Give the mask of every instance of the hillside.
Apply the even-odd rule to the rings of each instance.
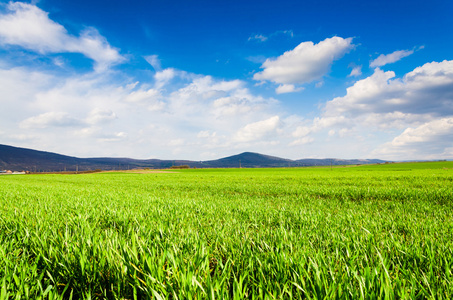
[[[104,170],[132,169],[137,168],[147,168],[158,169],[169,168],[175,165],[187,165],[198,168],[260,168],[310,166],[344,165],[357,164],[384,163],[384,161],[375,159],[371,160],[363,160],[353,159],[349,160],[337,159],[308,159],[292,160],[251,152],[247,152],[215,160],[203,161],[177,160],[161,160],[157,159],[141,160],[126,158],[112,158],[108,157],[92,158],[80,158],[43,151],[16,147],[5,145],[0,145],[0,170],[26,171],[37,172],[82,171],[99,169]]]
[[[240,154],[227,157],[216,160],[207,161],[203,163],[206,166],[214,167],[219,168],[235,168],[242,167],[246,168],[269,167],[287,167],[291,164],[292,160],[271,156],[255,153],[249,152],[245,152]]]

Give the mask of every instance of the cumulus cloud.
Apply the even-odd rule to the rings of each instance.
[[[256,73],[253,78],[256,80],[265,80],[280,84],[304,84],[321,78],[328,73],[333,62],[341,57],[353,48],[352,38],[345,39],[337,36],[323,40],[317,44],[310,42],[304,42],[300,44],[294,49],[286,52],[282,55],[274,59],[268,59],[263,63],[261,67],[263,71]]]
[[[251,94],[249,90],[244,87],[245,83],[239,80],[233,80],[229,81],[221,80],[216,80],[210,76],[195,76],[190,83],[170,94],[169,101],[170,110],[175,114],[179,111],[180,118],[187,120],[191,118],[197,119],[197,116],[204,114],[205,120],[209,120],[214,123],[218,123],[220,120],[227,121],[234,117],[238,118],[247,114],[253,116],[255,112],[259,114],[263,110],[273,102],[273,100],[267,99]]]
[[[453,117],[449,118],[443,118],[438,120],[434,120],[426,123],[418,127],[414,128],[408,128],[400,135],[393,140],[392,144],[396,146],[405,146],[414,143],[419,143],[434,142],[440,139],[448,141],[449,146],[451,146],[453,142]],[[433,143],[433,145],[437,147],[439,143]]]
[[[292,136],[297,138],[302,137],[304,137],[311,133],[314,130],[310,127],[308,126],[299,126],[293,131]]]
[[[271,136],[276,136],[278,130],[272,130],[273,121],[278,120],[281,112],[277,100],[256,95],[246,87],[246,83],[240,80],[223,80],[208,76],[193,74],[174,69],[167,69],[156,72],[153,79],[145,82],[132,81],[128,78],[119,81],[116,73],[105,73],[67,74],[67,76],[58,76],[46,71],[34,72],[27,67],[7,69],[0,62],[0,89],[2,93],[0,103],[4,109],[0,111],[0,129],[9,128],[0,132],[0,137],[3,143],[41,149],[45,145],[45,150],[78,156],[131,156],[135,158],[174,158],[174,154],[184,154],[183,158],[202,159],[200,153],[217,153],[216,157],[230,155],[232,151],[249,151],[260,145]],[[250,125],[268,119],[267,127],[266,122]],[[267,150],[273,144],[267,144]]]
[[[409,126],[415,126],[429,121],[435,119],[436,115],[432,113],[421,114],[411,113],[405,113],[398,111],[383,113],[371,113],[360,116],[361,122],[369,127],[375,127],[381,130],[389,130],[396,129],[400,130],[406,128]]]
[[[83,122],[72,117],[67,113],[63,112],[50,112],[44,113],[39,115],[28,118],[20,123],[20,128],[31,129],[53,127],[64,127],[77,125],[81,125]]]
[[[259,139],[271,133],[276,131],[280,123],[280,120],[279,116],[274,116],[268,119],[248,124],[242,128],[237,132],[235,137],[235,141],[240,142],[248,142]]]
[[[131,92],[126,98],[126,101],[133,102],[156,102],[160,96],[160,91],[152,88],[151,89],[143,90],[143,89]]]
[[[352,141],[367,140],[371,150],[377,149],[371,153],[375,156],[391,159],[403,159],[412,158],[427,159],[430,152],[433,158],[449,157],[448,150],[452,148],[451,127],[453,115],[453,61],[443,61],[427,63],[417,68],[400,78],[396,78],[395,73],[391,71],[385,72],[377,68],[371,76],[356,82],[346,90],[346,95],[332,99],[324,105],[321,116],[313,119],[310,123],[306,122],[295,129],[292,134],[295,139],[292,144],[299,144],[307,141],[315,135],[324,132],[332,138],[336,136],[350,139]],[[393,141],[385,143],[389,138]]]
[[[299,87],[300,88],[296,88],[294,85],[290,84],[285,84],[278,86],[276,89],[276,93],[279,94],[288,93],[297,92],[303,90],[303,88]]]
[[[102,35],[94,28],[88,28],[81,32],[78,37],[69,34],[63,26],[49,19],[48,14],[35,5],[19,2],[10,2],[7,6],[7,12],[0,15],[0,44],[19,46],[42,54],[53,53],[62,53],[66,52],[81,53],[96,62],[95,69],[101,71],[112,65],[120,63],[124,61],[124,57],[119,54],[118,50],[112,47]]]
[[[332,115],[344,114],[348,116],[357,116],[361,114],[378,113],[383,114],[397,112],[416,114],[434,114],[439,116],[452,115],[453,109],[453,61],[444,61],[428,63],[413,70],[400,79],[395,77],[395,73],[391,71],[385,72],[379,69],[375,70],[374,74],[367,78],[356,82],[353,86],[348,88],[346,96],[342,97],[338,97],[327,103],[325,107],[325,115],[331,116]]]
[[[453,117],[449,117],[431,121],[414,128],[410,127],[403,131],[400,135],[396,137],[390,142],[383,145],[374,151],[374,155],[379,155],[383,157],[389,157],[393,158],[406,159],[409,157],[412,159],[428,159],[449,158],[453,158],[453,130]]]
[[[298,126],[292,133],[292,136],[297,138],[304,137],[308,136],[309,134],[318,132],[324,129],[338,126],[343,127],[351,127],[351,120],[341,115],[338,116],[330,116],[318,117],[314,118],[311,125]]]
[[[370,67],[375,68],[375,67],[379,67],[396,62],[402,59],[403,58],[408,56],[414,53],[414,51],[412,50],[400,50],[386,55],[382,54],[372,61],[370,63]]]

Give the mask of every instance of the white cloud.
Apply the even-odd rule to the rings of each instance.
[[[342,97],[338,97],[327,103],[325,107],[325,115],[331,116],[341,114],[350,117],[357,117],[358,115],[376,113],[382,114],[398,112],[405,114],[435,114],[440,116],[453,114],[453,65],[453,61],[444,61],[439,63],[437,62],[428,63],[408,73],[401,79],[395,78],[395,73],[391,71],[385,72],[379,69],[375,70],[374,74],[367,78],[356,82],[353,86],[348,88],[346,96]]]
[[[374,154],[383,157],[402,159],[430,159],[453,158],[453,152],[451,152],[453,145],[453,117],[449,117],[431,121],[414,128],[409,127],[402,133],[390,142],[383,145],[374,151]]]
[[[449,145],[453,144],[453,117],[451,118],[444,118],[426,123],[418,127],[414,128],[407,128],[401,135],[397,137],[392,141],[392,145],[399,146],[403,146],[414,143],[420,143],[433,142],[439,138],[447,140]]]
[[[400,50],[386,55],[382,54],[378,57],[372,61],[370,63],[370,67],[374,68],[382,66],[396,62],[402,59],[403,58],[408,56],[414,53],[414,51],[412,50]]]
[[[352,133],[353,130],[349,128],[342,128],[338,131],[338,135],[341,137],[344,137],[349,134]]]
[[[325,40],[315,44],[312,42],[304,42],[300,44],[294,49],[286,52],[275,59],[267,59],[261,66],[264,70],[255,74],[253,78],[256,80],[266,80],[281,84],[301,84],[311,82],[319,79],[329,72],[331,66],[334,60],[340,59],[343,55],[353,48],[352,42],[352,38],[344,39],[336,36]]]
[[[361,72],[362,67],[361,65],[359,66],[354,66],[351,72],[348,76],[349,77],[356,77],[362,75],[362,70]]]
[[[302,145],[309,144],[315,141],[313,137],[304,137],[296,140],[295,140],[288,145],[291,146],[297,146]]]
[[[426,114],[405,113],[398,111],[383,113],[372,113],[366,114],[361,117],[361,121],[368,127],[375,127],[381,130],[389,130],[396,129],[400,130],[405,128],[408,126],[416,126],[425,122],[435,119],[435,114],[426,113]]]
[[[260,139],[269,134],[276,131],[280,123],[280,119],[278,116],[274,116],[265,120],[252,123],[247,125],[242,128],[237,132],[234,140],[238,142],[249,142],[255,140]]]
[[[345,96],[336,98],[326,103],[321,116],[313,119],[311,123],[298,126],[293,132],[292,136],[297,139],[291,144],[297,144],[305,142],[317,135],[316,139],[323,134],[332,138],[337,136],[350,143],[356,144],[355,148],[368,149],[373,156],[389,159],[414,159],[443,158],[450,157],[449,151],[452,147],[451,128],[453,117],[453,61],[436,62],[428,63],[418,67],[401,78],[395,78],[395,73],[391,71],[385,72],[379,69],[375,70],[373,75],[358,81],[348,88]],[[390,139],[391,143],[385,143]]]
[[[200,131],[197,135],[198,138],[205,138],[214,137],[216,136],[216,132],[212,132],[212,133],[208,130],[204,130],[206,131]]]
[[[311,133],[314,130],[308,126],[298,126],[294,132],[293,131],[292,136],[297,138],[300,137],[304,137]]]
[[[316,88],[320,88],[324,85],[324,81],[320,81],[316,83],[315,86]]]
[[[0,68],[0,89],[1,93],[0,100],[0,112],[4,112],[1,116],[0,121],[14,120],[18,118],[22,120],[36,114],[36,110],[27,107],[29,102],[36,97],[36,94],[44,90],[51,89],[56,83],[53,76],[41,72],[25,69],[27,68],[6,68],[4,69]]]
[[[225,116],[242,115],[246,114],[252,110],[254,106],[246,99],[237,97],[224,97],[216,99],[212,104],[213,110],[216,116],[221,117]]]
[[[288,93],[297,92],[303,90],[303,88],[299,87],[300,88],[296,88],[294,85],[290,84],[285,84],[278,86],[276,89],[276,93],[279,94]]]
[[[23,128],[28,129],[45,128],[53,126],[54,127],[58,127],[77,126],[82,124],[82,121],[76,119],[72,117],[67,113],[63,112],[50,112],[44,113],[39,115],[28,118],[20,123],[20,127]]]
[[[168,145],[172,147],[183,146],[185,144],[185,140],[181,138],[179,139],[174,139],[169,141]]]
[[[83,138],[87,138],[94,137],[100,134],[101,130],[101,128],[99,127],[94,126],[90,127],[86,127],[79,130],[75,130],[74,132],[74,136],[82,137]]]
[[[105,135],[96,139],[100,142],[106,143],[114,142],[118,142],[122,141],[128,136],[127,133],[123,132],[116,132],[110,135]]]
[[[4,109],[0,110],[0,129],[9,128],[0,133],[2,143],[25,147],[36,148],[70,155],[86,157],[95,156],[127,156],[137,158],[172,158],[177,151],[186,159],[203,159],[199,153],[216,152],[218,157],[235,154],[231,151],[257,151],[262,148],[278,147],[266,140],[270,136],[277,136],[278,131],[263,126],[271,131],[266,133],[251,125],[274,116],[279,120],[281,112],[276,100],[255,95],[247,88],[245,82],[238,80],[221,80],[208,76],[203,76],[172,69],[166,69],[155,73],[154,79],[147,82],[132,81],[128,78],[119,81],[117,72],[77,74],[53,75],[49,72],[32,72],[28,67],[4,69],[0,60],[0,89],[2,93],[0,104]],[[256,129],[254,139],[245,144],[237,140],[238,136],[243,138]]]
[[[65,62],[63,58],[59,57],[55,58],[54,57],[53,62],[54,64],[59,67],[63,67],[65,64]]]
[[[96,29],[92,28],[88,28],[80,33],[79,37],[74,36],[69,34],[63,26],[49,19],[48,14],[34,5],[18,2],[10,2],[7,7],[8,13],[0,15],[0,44],[19,46],[42,54],[70,52],[83,54],[87,57],[93,59],[96,63],[95,67],[97,71],[102,71],[112,65],[120,63],[124,61],[124,57],[119,54],[118,50],[110,46],[106,39],[98,33]]]
[[[161,96],[160,91],[152,88],[151,89],[145,90],[139,90],[131,92],[126,98],[126,101],[131,102],[154,102],[158,101],[159,97]]]
[[[158,57],[158,55],[149,55],[144,57],[147,62],[157,71],[160,71],[161,69],[161,62]]]
[[[69,42],[67,45],[68,47],[63,51],[74,52],[79,52],[92,59],[96,62],[96,70],[102,71],[108,68],[109,66],[123,62],[125,58],[119,54],[118,50],[110,46],[106,39],[98,33],[96,29],[92,28],[88,28],[81,33],[80,37],[79,37],[72,41],[72,46]]]
[[[87,123],[92,124],[96,124],[108,122],[117,119],[117,116],[112,110],[108,109],[94,108],[89,114],[86,120]]]
[[[59,24],[54,22],[48,18],[48,14],[37,7],[29,4],[18,2],[10,2],[7,6],[9,13],[0,15],[0,40],[2,44],[19,45],[29,49],[35,50],[42,53],[59,51],[64,48],[63,41],[68,38],[67,31]]]
[[[261,42],[265,42],[266,41],[270,38],[275,38],[273,37],[284,35],[284,36],[288,36],[292,38],[294,37],[294,34],[292,30],[280,30],[272,33],[267,36],[261,34],[257,34],[249,37],[248,40],[249,41],[253,41],[253,40]]]
[[[172,68],[166,68],[168,69],[161,70],[157,70],[157,71],[154,76],[155,82],[155,86],[156,90],[161,88],[167,84],[174,78],[177,76],[183,77],[186,76],[186,72],[176,70]]]
[[[259,114],[275,101],[252,95],[248,89],[244,87],[245,83],[239,80],[226,81],[222,80],[216,80],[210,76],[197,76],[192,79],[190,83],[179,89],[171,93],[168,99],[170,110],[175,114],[178,112],[179,117],[190,122],[190,119],[198,119],[198,116],[203,115],[205,120],[209,120],[214,123],[227,122],[233,118],[242,118],[243,122],[248,121],[250,117]]]
[[[262,42],[264,42],[268,40],[268,36],[267,38],[266,36],[259,34],[252,36],[248,38],[248,41],[255,40]]]
[[[89,140],[93,143],[102,143],[104,147],[106,142],[110,143],[124,141],[128,136],[127,132],[117,131],[109,132],[105,131],[105,128],[97,126],[92,126],[90,127],[82,128],[82,129],[71,132],[71,137],[73,138],[73,142],[75,141],[79,142],[85,140]],[[83,139],[76,139],[81,138]]]
[[[292,136],[296,138],[309,136],[309,134],[318,132],[324,129],[329,128],[340,126],[350,126],[351,122],[347,117],[341,116],[319,117],[314,118],[311,125],[299,126],[293,131]]]

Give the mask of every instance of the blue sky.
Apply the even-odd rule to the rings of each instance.
[[[453,159],[453,6],[451,1],[205,1],[66,1],[42,0],[20,2],[0,1],[0,143],[83,157],[102,156],[123,156],[135,158],[150,158],[207,160],[249,151],[289,158],[379,158],[391,160],[422,159]]]

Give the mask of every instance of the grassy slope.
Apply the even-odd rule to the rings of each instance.
[[[0,266],[0,299],[20,295],[25,299],[44,295],[51,298],[70,297],[143,298],[234,298],[254,297],[313,298],[371,298],[388,296],[392,298],[451,298],[453,294],[453,187],[452,162],[396,164],[345,168],[259,169],[232,169],[186,170],[168,174],[117,174],[4,176],[0,178],[1,191],[0,208]]]

